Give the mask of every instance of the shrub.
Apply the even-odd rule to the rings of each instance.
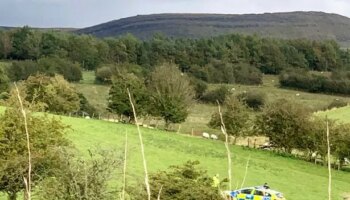
[[[348,104],[347,102],[341,99],[334,99],[327,107],[327,109],[338,108],[347,106]]]
[[[21,84],[23,90],[26,95],[26,100],[30,102],[40,103],[44,105],[46,111],[53,112],[64,113],[75,112],[79,110],[79,106],[80,102],[79,97],[74,87],[67,82],[62,76],[58,75],[53,77],[49,77],[44,75],[37,74],[39,75],[31,76]]]
[[[208,87],[207,83],[199,79],[194,78],[193,77],[190,81],[194,88],[195,92],[195,98],[197,99],[201,99],[206,91]]]
[[[239,94],[238,96],[238,100],[239,99],[243,102],[249,107],[255,110],[258,110],[264,106],[266,101],[266,96],[264,93],[256,91],[247,91],[249,92]]]
[[[200,100],[206,103],[215,103],[215,105],[217,101],[222,104],[225,100],[227,96],[230,93],[229,88],[223,85],[218,88],[207,92],[206,92]]]
[[[116,196],[116,191],[111,191],[108,186],[108,184],[116,167],[120,166],[120,160],[114,152],[98,150],[96,153],[89,150],[89,159],[76,158],[71,154],[64,151],[59,152],[58,155],[60,158],[61,162],[57,169],[54,171],[52,176],[44,180],[38,193],[39,199],[45,200],[48,199],[58,199],[73,200],[80,199],[109,200]]]
[[[166,200],[191,200],[196,199],[207,200],[222,199],[217,187],[212,187],[213,181],[212,177],[208,176],[206,171],[199,170],[197,166],[200,163],[197,161],[189,161],[182,166],[171,166],[168,171],[161,171],[154,173],[150,174],[151,195],[151,199],[157,199],[158,194],[161,187],[162,187],[161,195],[161,199]],[[139,194],[135,195],[134,199],[146,199],[146,192],[145,187]],[[137,189],[134,189],[129,193],[134,194]]]
[[[103,66],[103,67],[97,69],[95,74],[96,74],[95,78],[95,82],[101,84],[108,83],[108,84],[112,83],[112,76],[114,72],[113,71],[111,67],[107,66]]]
[[[238,64],[237,63],[234,67],[234,75],[235,83],[251,85],[255,85],[263,83],[262,82],[262,73],[256,68],[248,64],[242,63]]]

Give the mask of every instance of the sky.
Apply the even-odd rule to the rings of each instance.
[[[68,27],[81,28],[91,26],[113,20],[143,14],[166,13],[211,13],[234,14],[260,13],[271,12],[306,11],[320,11],[339,14],[350,17],[350,0],[0,0],[0,26],[22,26],[27,25],[33,27]]]

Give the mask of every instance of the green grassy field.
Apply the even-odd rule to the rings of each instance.
[[[261,185],[265,182],[269,183],[271,187],[284,193],[288,200],[312,199],[319,200],[327,198],[327,169],[316,165],[299,160],[279,156],[269,152],[249,149],[245,149],[236,146],[232,146],[233,171],[234,187],[240,186],[244,175],[245,167],[248,158],[251,157],[248,173],[245,186]],[[182,164],[188,160],[199,160],[202,168],[208,170],[209,174],[213,175],[219,173],[221,177],[227,177],[226,159],[225,148],[223,143],[219,141],[214,141],[178,134],[156,130],[146,129],[142,129],[148,166],[151,172],[158,170],[166,169],[170,165]],[[62,117],[63,122],[70,125],[72,129],[69,133],[68,137],[83,156],[87,153],[87,149],[99,148],[121,151],[124,145],[125,132],[128,133],[129,148],[127,178],[129,184],[135,184],[137,180],[142,182],[143,171],[138,138],[135,126],[119,124],[104,121]],[[341,195],[346,192],[350,192],[350,173],[337,171],[333,171],[333,199],[341,199]],[[121,177],[117,172],[111,187],[119,188]]]
[[[346,106],[346,107],[337,108],[337,109],[328,110],[323,112],[319,112],[315,113],[317,116],[326,117],[326,116],[331,119],[337,120],[338,122],[345,123],[350,123],[350,106]]]

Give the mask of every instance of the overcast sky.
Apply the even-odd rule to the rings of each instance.
[[[163,13],[215,13],[236,14],[293,11],[321,11],[340,14],[350,17],[350,0],[0,0],[0,26],[21,26],[28,25],[34,27],[73,27],[77,28],[90,26],[116,19],[142,14]]]

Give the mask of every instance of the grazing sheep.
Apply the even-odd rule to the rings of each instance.
[[[298,94],[297,92],[296,96],[300,96],[299,92]]]
[[[211,134],[210,138],[214,140],[217,140],[218,139],[217,135],[213,134]]]
[[[202,135],[202,137],[209,139],[210,138],[210,134],[205,132],[203,132]]]
[[[90,119],[90,117],[88,116],[86,116],[85,119]]]
[[[350,160],[348,158],[344,158],[345,164],[350,164]]]

